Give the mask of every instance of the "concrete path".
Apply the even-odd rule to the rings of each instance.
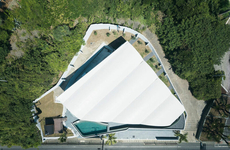
[[[180,78],[173,72],[170,65],[168,61],[165,57],[165,55],[156,35],[152,33],[150,33],[152,32],[148,29],[144,31],[143,34],[151,43],[154,47],[158,54],[165,68],[165,71],[171,80],[173,85],[175,88],[185,108],[187,113],[187,117],[186,121],[185,128],[184,132],[188,132],[188,141],[190,142],[194,142],[196,141],[195,136],[197,129],[197,125],[200,119],[202,112],[202,111],[205,106],[205,102],[201,100],[198,100],[194,98],[189,90],[188,91],[189,86],[187,81]]]
[[[222,80],[222,83],[225,88],[229,91],[230,91],[230,60],[229,62],[230,58],[230,49],[229,51],[225,53],[225,54],[221,60],[221,64],[219,65],[214,65],[215,70],[223,70],[225,73],[225,80]]]
[[[160,76],[164,71],[162,67],[156,74],[158,75],[156,76]]]
[[[146,61],[147,61],[152,57],[154,56],[154,53],[152,52],[148,54],[144,59]]]
[[[156,140],[157,137],[175,137],[174,134],[173,130],[165,130],[149,129],[137,128],[139,129],[131,128],[130,128],[124,131],[121,131],[117,132],[115,136],[118,138],[116,139],[123,140],[142,140],[140,141],[147,140]]]
[[[132,38],[129,42],[131,45],[136,42],[139,38],[140,37],[133,39]]]

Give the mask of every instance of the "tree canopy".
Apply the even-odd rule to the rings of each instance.
[[[223,73],[214,70],[214,64],[220,64],[222,56],[229,50],[230,32],[230,26],[225,25],[225,22],[219,19],[218,15],[221,10],[222,2],[218,0],[213,1],[211,0],[203,1],[205,0],[193,0],[195,1],[179,0],[176,1],[170,0],[160,2],[159,9],[167,15],[163,20],[157,33],[161,44],[168,59],[171,64],[174,71],[182,78],[188,80],[192,94],[198,99],[206,100],[220,98],[221,80]]]

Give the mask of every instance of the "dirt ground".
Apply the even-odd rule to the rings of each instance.
[[[149,47],[145,45],[145,43],[142,39],[138,39],[135,43],[133,43],[134,48],[137,50],[142,57],[143,58],[147,56],[151,51]]]
[[[123,37],[126,41],[130,41],[133,35],[133,34],[126,32],[124,35],[122,31],[117,32],[117,30],[111,30],[111,31],[108,29],[103,29],[101,30],[96,30],[96,34],[95,31],[93,31],[88,40],[86,44],[86,47],[91,48],[96,50],[103,42],[108,45],[115,40],[120,37]],[[146,46],[143,40],[139,39],[132,45],[135,47],[135,48],[143,58],[148,55],[151,51],[148,46]],[[108,36],[105,34],[109,33],[110,35]]]
[[[38,115],[39,117],[39,121],[40,121],[47,117],[54,117],[61,116],[62,114],[63,109],[63,105],[61,104],[55,103],[54,100],[53,96],[53,92],[50,92],[49,94],[44,97],[36,103],[37,108],[41,109],[42,113]]]
[[[22,57],[24,54],[23,48],[26,46],[26,40],[28,39],[33,40],[35,36],[36,37],[38,38],[39,36],[39,32],[40,31],[36,30],[31,31],[31,33],[24,29],[17,29],[11,36],[9,40],[10,40],[11,47],[11,51],[10,52],[6,58],[8,59],[11,58],[16,59]]]
[[[134,35],[127,32],[126,31],[125,35],[121,34],[124,32],[121,31],[117,32],[117,30],[111,30],[111,31],[108,29],[103,29],[101,30],[96,30],[96,36],[94,33],[94,31],[93,31],[88,40],[86,44],[88,46],[93,45],[91,46],[96,45],[101,45],[102,42],[106,42],[104,43],[108,44],[110,43],[119,37],[121,36],[127,41],[129,41],[131,38],[131,36],[135,36]],[[105,34],[107,33],[111,34],[108,36]]]

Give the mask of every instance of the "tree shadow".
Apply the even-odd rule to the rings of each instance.
[[[202,131],[203,130],[203,126],[207,115],[208,115],[209,111],[211,108],[213,104],[213,101],[215,100],[208,100],[210,101],[206,101],[206,105],[203,110],[201,116],[200,120],[197,125],[197,129],[196,136],[195,134],[196,139],[199,139]]]
[[[37,116],[42,113],[42,110],[38,107],[35,105],[36,112],[34,116]]]

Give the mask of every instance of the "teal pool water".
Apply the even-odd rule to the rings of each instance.
[[[86,121],[77,121],[73,123],[73,124],[83,136],[95,135],[98,134],[107,132],[108,125],[106,124],[96,122]]]

